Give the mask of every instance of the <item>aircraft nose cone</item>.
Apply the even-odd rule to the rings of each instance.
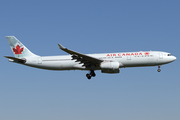
[[[173,57],[173,61],[175,61],[177,59],[174,55]]]

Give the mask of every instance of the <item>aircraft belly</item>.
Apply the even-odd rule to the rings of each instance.
[[[75,68],[73,67],[75,63],[75,62],[70,60],[66,61],[49,61],[47,60],[45,61],[45,60],[41,62],[43,63],[27,63],[26,65],[38,68],[46,69],[51,70],[71,70]]]
[[[52,62],[53,61],[49,62],[43,62],[42,65],[46,66],[46,67],[55,69],[59,70],[64,69],[72,69],[74,64],[74,62],[68,61],[56,61]]]

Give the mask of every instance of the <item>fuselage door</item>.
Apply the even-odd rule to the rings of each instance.
[[[42,64],[42,58],[40,56],[38,59],[38,64]]]
[[[131,60],[131,56],[129,55],[127,55],[127,60]]]
[[[163,59],[163,53],[159,53],[159,59]]]

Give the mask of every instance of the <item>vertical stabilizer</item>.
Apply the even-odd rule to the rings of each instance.
[[[15,36],[6,36],[6,38],[8,42],[15,57],[18,58],[30,57],[33,56],[31,57],[36,56],[38,56],[34,54],[23,45]]]

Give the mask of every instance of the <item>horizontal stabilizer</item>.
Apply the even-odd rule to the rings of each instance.
[[[21,59],[9,56],[3,56],[10,59],[9,60],[9,61],[14,62],[20,63],[24,64],[26,61],[26,59]]]

